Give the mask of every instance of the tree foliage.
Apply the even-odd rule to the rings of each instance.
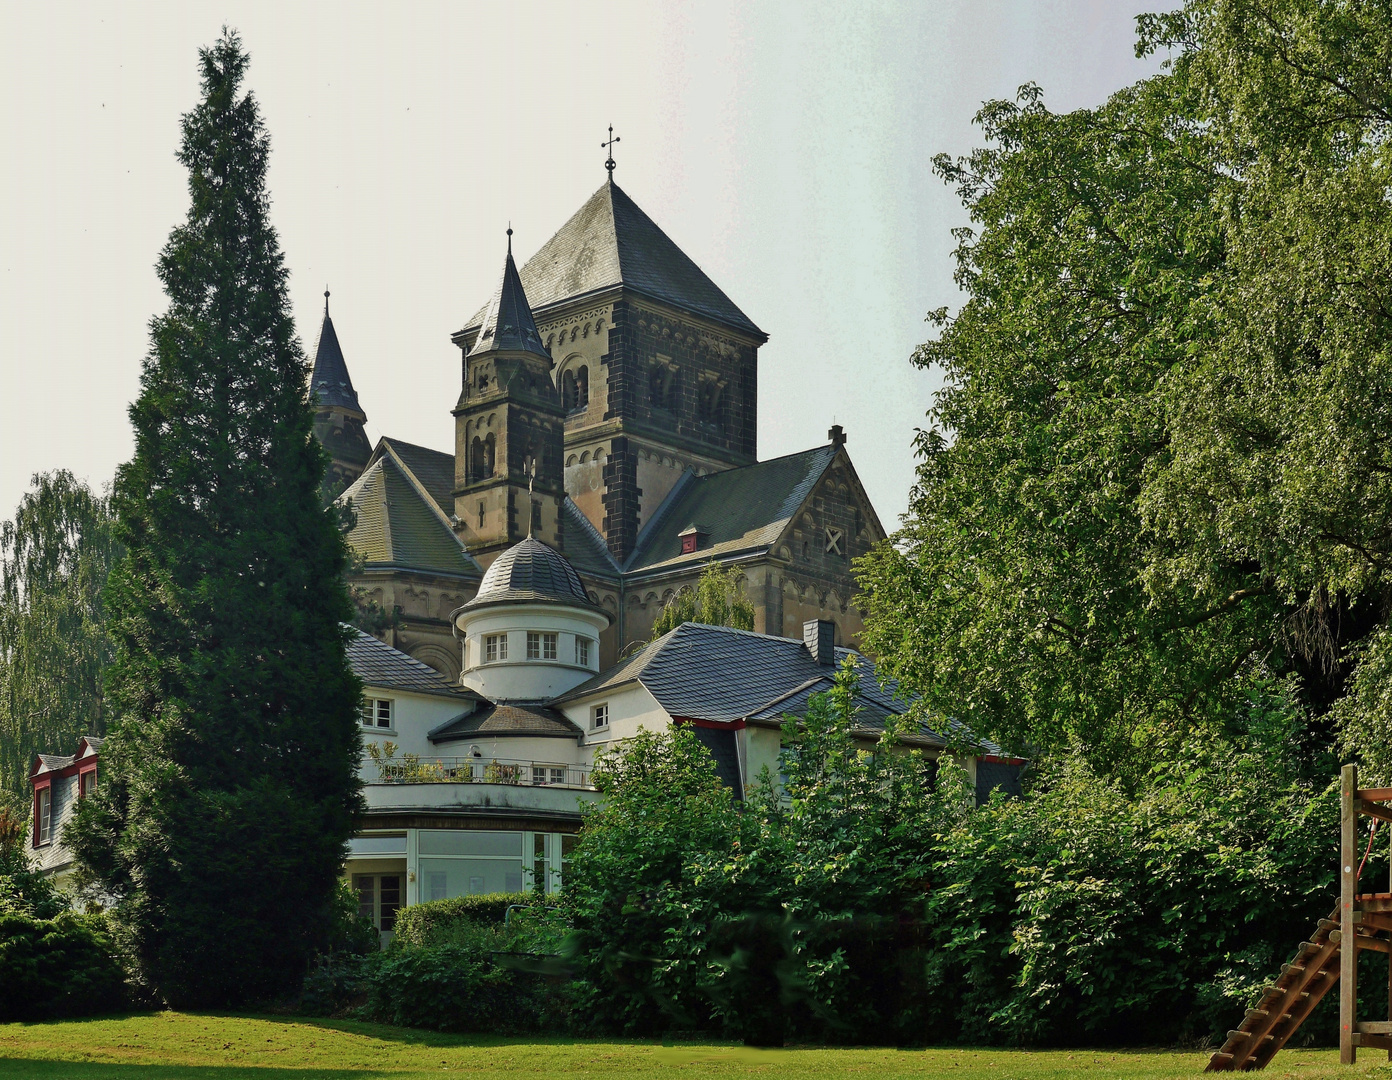
[[[203,99],[184,119],[179,160],[188,168],[191,203],[186,221],[174,229],[157,262],[170,307],[153,321],[139,398],[130,410],[137,451],[117,474],[112,503],[125,552],[107,584],[108,628],[116,648],[107,683],[112,717],[99,794],[84,800],[65,834],[89,876],[114,897],[113,927],[143,981],[168,1003],[212,1008],[263,1000],[297,981],[313,948],[330,926],[345,844],[360,806],[356,710],[361,688],[347,663],[343,625],[352,613],[342,576],[346,556],[333,511],[320,507],[323,454],[312,438],[306,360],[289,315],[284,262],[271,224],[265,182],[269,145],[254,98],[240,89],[249,61],[235,33],[200,53]]]
[[[103,588],[120,547],[113,540],[108,502],[66,471],[35,475],[13,518],[0,525],[0,797],[28,804],[28,772],[36,752],[69,753],[82,735],[101,735],[105,724],[103,678],[112,651],[104,626]]]
[[[686,1029],[775,1044],[785,1037],[863,1043],[1155,1044],[1207,1038],[1236,1024],[1252,995],[1332,904],[1338,788],[1304,784],[1272,751],[1284,734],[1280,716],[1253,723],[1264,739],[1190,741],[1150,772],[1139,796],[1074,755],[1046,764],[1023,799],[999,795],[977,807],[964,768],[905,752],[892,730],[873,748],[851,734],[856,707],[854,669],[846,667],[829,693],[815,697],[804,722],[785,726],[781,793],[766,782],[743,806],[718,781],[709,756],[690,732],[642,733],[596,767],[606,800],[588,816],[567,871],[564,899],[575,927],[576,1016],[596,1028],[633,1033]],[[1367,877],[1379,881],[1387,866],[1369,863]]]
[[[713,559],[706,567],[695,588],[685,587],[668,600],[654,625],[652,641],[687,621],[752,631],[754,627],[754,608],[743,588],[743,575],[735,568],[723,568]]]
[[[957,314],[933,313],[940,334],[917,351],[915,363],[942,371],[945,382],[917,444],[921,460],[905,528],[861,565],[870,614],[865,644],[930,705],[1011,746],[1038,752],[1080,746],[1097,769],[1139,779],[1156,752],[1175,751],[1193,731],[1237,735],[1253,692],[1277,701],[1294,692],[1304,714],[1294,747],[1312,776],[1327,772],[1335,718],[1349,742],[1385,771],[1392,721],[1382,686],[1392,529],[1392,333],[1388,105],[1392,100],[1392,22],[1379,4],[1311,5],[1294,0],[1192,0],[1175,13],[1141,19],[1140,51],[1169,50],[1167,69],[1090,109],[1055,115],[1032,86],[1012,102],[989,102],[977,117],[989,145],[961,160],[937,159],[939,175],[957,186],[973,226],[958,231],[957,279],[968,298]]]

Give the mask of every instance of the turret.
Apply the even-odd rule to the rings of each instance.
[[[512,257],[510,228],[508,250],[499,284],[474,343],[464,360],[462,392],[453,413],[456,419],[455,515],[459,532],[472,553],[486,564],[501,551],[530,536],[563,550],[561,503],[565,496],[562,463],[565,414],[552,377],[553,361],[541,338]]]
[[[364,429],[366,419],[351,381],[328,308],[329,292],[326,288],[324,314],[311,376],[310,392],[314,407],[314,434],[330,458],[324,480],[324,499],[327,504],[361,475],[371,457],[372,449]]]

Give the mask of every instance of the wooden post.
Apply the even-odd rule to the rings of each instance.
[[[1340,959],[1339,1039],[1341,1064],[1353,1065],[1356,1060],[1355,1031],[1357,1003],[1357,966],[1356,927],[1353,920],[1356,889],[1357,851],[1357,816],[1355,809],[1357,786],[1357,766],[1349,763],[1341,770],[1341,790]]]

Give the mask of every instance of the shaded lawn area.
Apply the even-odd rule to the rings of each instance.
[[[956,1080],[1025,1080],[1063,1078],[1146,1080],[1198,1076],[1207,1060],[1205,1054],[1156,1051],[1040,1051],[937,1049],[919,1050],[798,1048],[759,1051],[728,1044],[682,1043],[666,1046],[651,1042],[451,1036],[363,1023],[163,1012],[85,1021],[0,1025],[0,1077],[93,1080],[322,1080],[341,1077],[401,1080],[448,1075],[515,1080],[532,1077],[836,1077],[911,1078],[950,1076]],[[1340,1069],[1335,1051],[1284,1051],[1264,1076],[1315,1078],[1388,1071],[1385,1056],[1367,1051],[1356,1070]]]

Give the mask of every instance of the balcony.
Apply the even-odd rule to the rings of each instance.
[[[595,791],[588,765],[509,759],[465,757],[422,757],[406,755],[364,762],[363,771],[365,785],[448,784],[477,784]]]

